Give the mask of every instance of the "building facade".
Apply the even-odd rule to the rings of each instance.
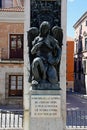
[[[75,43],[74,48],[75,46],[74,51],[75,49],[74,54],[74,70],[75,74],[74,72],[75,82],[75,91],[82,93],[85,93],[86,95],[87,91],[87,13],[86,11],[74,25],[75,33]]]
[[[71,37],[67,37],[67,41],[66,48],[67,51],[66,56],[66,71],[67,69],[66,73],[66,77],[67,81],[66,85],[67,89],[66,87],[67,91],[74,91],[74,41]]]
[[[20,6],[14,6],[16,7],[8,8],[4,8],[0,9],[0,104],[17,104],[22,105],[23,95],[23,77],[24,71],[23,73],[24,59],[23,55],[24,41],[24,8]]]
[[[23,79],[24,69],[23,71],[24,63],[24,51],[25,51],[26,54],[26,50],[24,50],[24,15],[24,10],[23,6],[24,4],[23,0],[1,0],[0,7],[1,7],[0,12],[0,71],[1,75],[0,76],[0,104],[9,104],[7,103],[14,104],[22,104],[23,96]],[[63,18],[67,16],[66,15],[64,12],[66,9],[64,5],[65,2],[66,4],[66,1],[61,1],[59,0],[58,5],[57,4],[58,10],[56,13],[56,7],[54,8],[55,12],[52,16],[52,17],[57,16],[59,17],[54,21],[58,24],[58,25],[62,27],[64,32],[64,43],[63,48],[65,48],[66,34],[66,19]],[[47,2],[43,2],[42,0],[42,6],[44,6],[48,5],[49,10],[45,10],[49,13],[51,6],[53,7],[52,1],[51,4],[43,4]],[[63,56],[64,60],[62,60],[63,63],[63,61],[67,62],[65,60],[65,49],[63,49]],[[62,78],[62,72],[61,74],[62,80],[63,78],[65,83],[66,81],[66,76],[65,74]],[[62,62],[61,69],[62,67],[65,72],[66,67],[65,69],[66,65],[65,67],[63,64]],[[55,15],[61,10],[61,15]],[[64,83],[63,84],[64,88],[63,87],[64,91],[66,89]],[[60,4],[62,4],[62,6],[60,9]],[[34,11],[32,14],[34,15]],[[27,14],[27,18],[28,20],[28,16]],[[46,20],[48,19],[46,16]],[[29,29],[28,27],[27,25],[27,29]],[[42,20],[42,16],[41,19],[39,20]],[[44,10],[45,9],[41,10],[44,11]],[[49,21],[51,20],[50,18]],[[51,15],[51,13],[49,14]],[[51,18],[51,16],[49,17]],[[52,22],[54,22],[53,20]],[[61,22],[61,26],[60,24]],[[27,10],[28,12],[28,9]],[[62,82],[61,83],[62,85]]]
[[[0,8],[6,8],[18,6],[24,6],[24,0],[0,0]]]

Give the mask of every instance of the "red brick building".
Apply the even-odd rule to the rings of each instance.
[[[74,90],[74,40],[72,38],[68,37],[67,40],[67,48],[66,46],[67,52],[67,53],[66,57],[67,55],[66,59],[67,57],[66,62],[66,68],[67,72],[66,73],[67,83],[66,87],[67,85],[67,91]]]

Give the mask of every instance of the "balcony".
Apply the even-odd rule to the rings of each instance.
[[[4,63],[24,63],[23,60],[23,58],[19,58],[18,56],[18,58],[16,57],[10,58],[8,49],[4,48],[0,48],[0,64],[1,62]]]

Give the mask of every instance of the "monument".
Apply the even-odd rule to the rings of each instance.
[[[39,90],[47,90],[45,89],[53,90],[55,89],[60,90],[59,79],[59,70],[61,57],[62,49],[62,45],[63,33],[62,29],[57,26],[54,26],[51,31],[52,31],[52,34],[50,36],[50,26],[49,22],[45,21],[43,21],[40,26],[39,29],[35,27],[31,27],[28,32],[28,41],[29,51],[30,67],[29,82],[31,83],[32,89]],[[58,40],[58,36],[60,36],[59,38]],[[62,41],[61,42],[61,43],[58,42]],[[56,37],[57,34],[57,39]]]
[[[64,50],[63,50],[65,46],[64,43],[64,36],[65,28],[63,28],[62,21],[63,12],[61,13],[62,9],[65,9],[62,7],[64,3],[62,0],[49,1],[39,0],[31,0],[33,1],[26,0],[25,3],[25,35],[24,62],[24,113],[24,130],[37,130],[35,129],[42,130],[55,130],[63,130],[65,126],[65,122],[64,117],[65,119],[65,114],[63,110],[64,109],[63,105],[65,105],[65,101],[64,100],[65,96],[65,92],[63,86],[65,86],[65,78],[67,78],[61,75],[66,72],[64,71],[62,72],[64,73],[59,73],[61,72],[61,68],[63,67],[63,71],[65,68],[61,62],[64,62],[61,60],[65,60],[62,55],[64,54]],[[28,4],[30,8],[28,10]],[[27,16],[28,12],[29,14],[27,18]],[[61,81],[61,76],[62,76],[62,80]]]

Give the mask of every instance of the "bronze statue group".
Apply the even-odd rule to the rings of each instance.
[[[49,22],[45,21],[43,21],[40,26],[39,29],[35,27],[31,27],[28,32],[28,43],[29,51],[30,69],[29,82],[33,85],[44,84],[46,83],[55,85],[56,84],[58,83],[60,79],[60,74],[59,76],[60,70],[60,65],[62,50],[63,30],[59,27],[58,26],[54,26],[51,30]]]

